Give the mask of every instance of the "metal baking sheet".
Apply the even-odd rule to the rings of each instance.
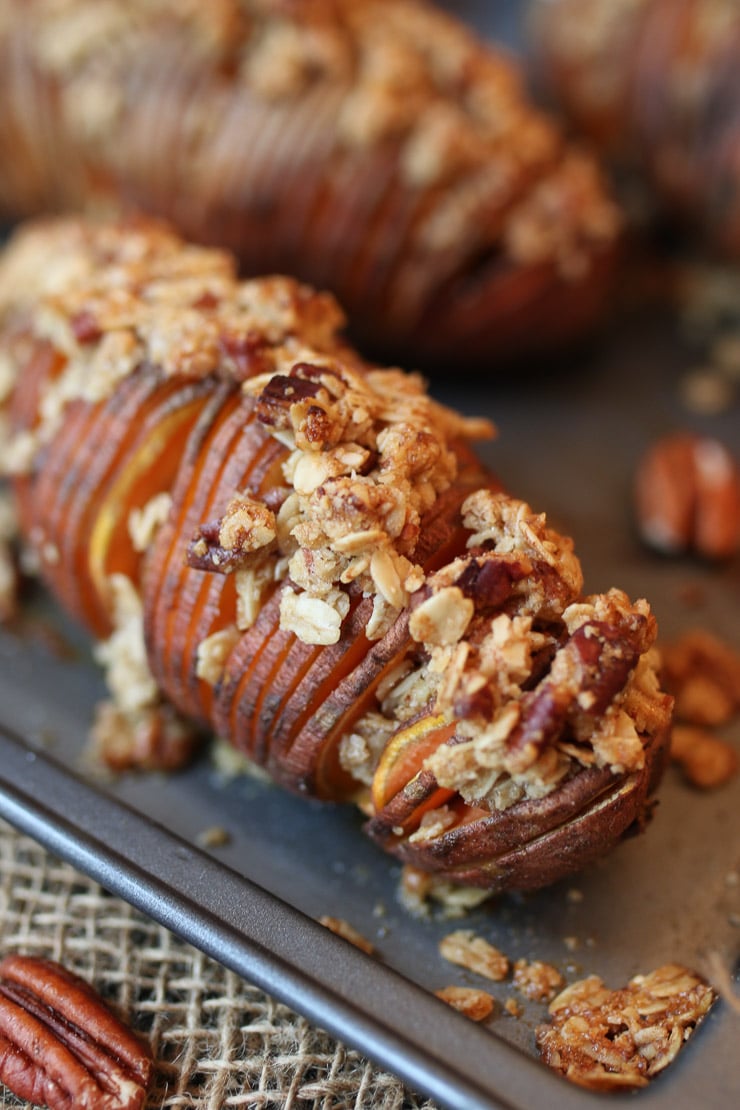
[[[558,966],[569,981],[596,972],[614,987],[667,961],[681,962],[708,974],[716,958],[737,978],[740,949],[740,776],[716,793],[696,793],[669,770],[651,829],[578,877],[535,895],[501,897],[470,913],[463,922],[411,917],[397,901],[398,866],[364,839],[355,810],[306,802],[250,778],[225,780],[207,756],[180,774],[101,778],[86,758],[86,737],[95,703],[105,692],[87,640],[41,595],[31,598],[18,627],[0,634],[0,814],[132,903],[450,1109],[601,1107],[604,1098],[571,1086],[537,1061],[533,1029],[545,1016],[545,1006],[525,1002],[521,1018],[506,1015],[502,1005],[513,992],[510,982],[490,987],[500,1004],[487,1025],[475,1026],[434,998],[432,991],[444,985],[481,982],[439,958],[439,938],[461,924],[487,937],[512,958],[544,959]],[[680,342],[676,321],[653,316],[605,336],[590,350],[554,367],[538,360],[505,377],[461,379],[454,367],[431,383],[436,397],[468,413],[489,415],[499,427],[499,438],[480,452],[509,488],[574,536],[591,591],[617,585],[652,602],[666,639],[697,623],[740,646],[740,563],[717,567],[650,556],[634,535],[630,509],[632,472],[640,452],[659,434],[679,426],[719,435],[727,444],[738,444],[739,407],[710,418],[688,414],[679,403],[679,379],[695,354]],[[723,1110],[740,1102],[736,1015],[721,1001],[671,1068],[637,1096],[614,1095],[610,1103],[634,1102],[651,1110]],[[519,6],[453,3],[447,6],[514,41],[519,32]],[[370,958],[315,923],[322,913],[344,918],[376,944],[377,958]],[[227,830],[229,842],[207,851],[200,847],[202,832],[216,826]],[[725,734],[740,745],[740,728]]]

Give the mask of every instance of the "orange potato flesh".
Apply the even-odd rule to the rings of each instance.
[[[98,593],[104,595],[106,578],[113,573],[123,573],[136,582],[140,556],[134,549],[129,537],[129,515],[133,509],[142,507],[157,494],[170,489],[179,464],[184,443],[203,404],[202,398],[198,397],[169,413],[141,438],[123,466],[117,471],[94,515],[89,541],[88,565],[90,577]]]
[[[443,715],[422,717],[397,733],[385,748],[373,779],[372,790],[372,800],[376,811],[382,810],[394,796],[414,778],[426,758],[454,734],[454,724],[447,723]]]

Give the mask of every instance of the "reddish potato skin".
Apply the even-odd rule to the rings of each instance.
[[[629,777],[614,775],[608,768],[583,770],[542,799],[522,801],[501,812],[470,814],[450,830],[428,840],[409,844],[408,836],[397,836],[392,829],[399,816],[390,805],[364,826],[369,836],[406,864],[464,884],[497,891],[537,889],[575,873],[611,851],[630,831],[639,831],[649,818],[653,796],[667,763],[668,729],[647,744],[645,770]],[[431,792],[436,784],[432,781],[425,784]]]

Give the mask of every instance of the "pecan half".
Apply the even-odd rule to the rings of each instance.
[[[14,954],[0,961],[0,1080],[19,1097],[54,1110],[141,1110],[152,1077],[153,1063],[149,1048],[114,1015],[90,985],[55,962]]]
[[[647,545],[667,555],[691,551],[709,559],[728,559],[740,550],[740,471],[729,449],[717,439],[688,432],[679,432],[661,438],[652,444],[639,463],[635,477],[635,506],[639,533]]]

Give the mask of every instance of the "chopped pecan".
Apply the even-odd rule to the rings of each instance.
[[[700,726],[717,726],[727,723],[740,708],[740,654],[729,644],[707,630],[698,627],[687,630],[676,640],[661,647],[662,678],[667,690],[676,697],[676,718]]]
[[[734,555],[740,547],[740,472],[734,459],[726,447],[714,438],[681,432],[658,439],[648,450],[638,466],[635,481],[635,499],[638,527],[645,543],[667,555],[692,550],[710,559],[722,559]]]
[[[671,757],[681,768],[688,781],[697,788],[706,790],[720,787],[732,779],[737,773],[740,766],[740,759],[734,747],[721,738],[704,729],[693,726],[674,725],[672,732],[671,747]]]
[[[55,962],[13,954],[0,961],[0,1079],[15,1095],[53,1110],[139,1110],[144,1104],[154,1068],[149,1048],[117,1018],[93,989],[84,981]]]
[[[317,397],[322,389],[320,385],[301,377],[275,374],[271,377],[262,390],[256,401],[256,414],[261,423],[277,429],[291,429],[290,409],[293,404]]]
[[[237,381],[239,381],[271,371],[273,365],[269,342],[264,334],[251,328],[246,334],[226,331],[220,336],[220,346],[225,358],[226,367]]]
[[[276,539],[276,523],[274,513],[262,502],[246,494],[233,496],[222,517],[201,525],[187,550],[187,564],[196,569],[225,573],[230,573],[246,563],[254,553],[270,545]]]
[[[529,559],[510,556],[486,555],[469,558],[455,583],[462,591],[465,596],[473,600],[478,611],[500,608],[510,597],[514,585],[532,572],[532,564]]]
[[[94,313],[87,309],[83,309],[75,314],[70,321],[70,327],[75,338],[79,344],[91,344],[97,342],[103,334],[99,322]]]

